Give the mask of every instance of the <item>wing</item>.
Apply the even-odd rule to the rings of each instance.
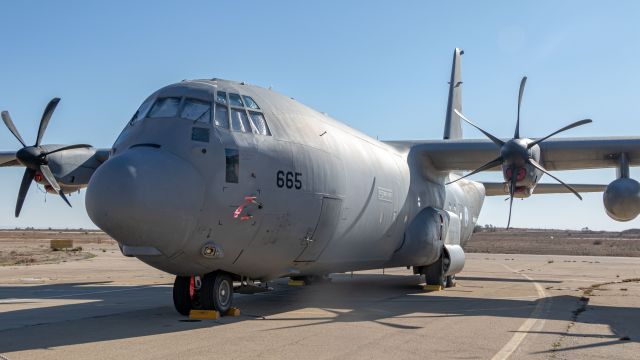
[[[482,182],[485,189],[486,196],[509,196],[508,188],[504,182]],[[535,194],[547,194],[572,193],[563,184],[538,184],[535,188]],[[583,184],[568,184],[573,188],[580,193],[593,192],[602,192],[606,189],[607,185]]]
[[[0,152],[0,167],[13,166],[19,165],[17,161],[16,160],[16,152]]]
[[[589,138],[567,138],[549,139],[539,144],[541,151],[541,163],[548,170],[571,170],[605,168],[609,168],[618,166],[617,159],[620,153],[627,153],[630,166],[640,166],[640,137],[591,137]],[[487,140],[435,140],[431,141],[390,141],[386,143],[398,148],[408,149],[420,155],[434,169],[440,171],[455,171],[476,169],[499,155],[499,149],[491,142]],[[499,170],[498,166],[491,170]]]

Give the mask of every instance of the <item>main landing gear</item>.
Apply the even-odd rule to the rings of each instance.
[[[424,274],[427,285],[440,285],[443,289],[446,288],[454,287],[456,282],[455,275],[444,276],[449,268],[450,260],[445,254],[444,250],[439,259],[434,263],[428,266],[424,267],[420,269],[422,274]]]
[[[177,276],[174,283],[173,292],[173,298],[175,309],[182,315],[188,316],[192,309],[203,310],[215,310],[222,314],[227,313],[232,306],[233,300],[233,281],[230,275],[223,272],[212,272],[202,277],[198,276]]]

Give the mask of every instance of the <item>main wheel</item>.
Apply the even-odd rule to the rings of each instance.
[[[446,287],[448,288],[455,287],[456,283],[455,275],[451,275],[446,277]]]
[[[191,277],[181,276],[177,276],[174,282],[173,291],[173,298],[174,306],[178,313],[185,316],[189,315],[190,311],[193,307],[192,306],[191,292],[190,287],[191,281]]]
[[[447,284],[447,280],[444,274],[444,268],[443,257],[441,256],[436,262],[426,267],[425,276],[426,283],[429,285],[439,285],[443,288],[445,288]]]
[[[202,306],[204,309],[215,310],[223,314],[227,312],[231,308],[233,301],[233,281],[229,275],[221,272],[213,272],[204,276],[202,282],[201,297],[200,297]]]

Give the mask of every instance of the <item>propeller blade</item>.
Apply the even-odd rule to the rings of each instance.
[[[66,146],[49,152],[42,154],[45,156],[55,153],[68,150],[82,148],[90,148],[93,146],[86,144],[76,144],[78,145],[74,145]]]
[[[529,144],[527,147],[529,149],[536,145],[553,136],[561,132],[580,126],[586,124],[590,123],[593,121],[590,119],[584,119],[579,121],[578,121],[564,127],[552,133]]]
[[[446,185],[457,182],[458,181],[465,178],[480,172],[490,169],[503,163],[503,159],[501,156],[487,163],[476,169],[470,173],[455,180],[446,183]]]
[[[564,186],[574,194],[581,200],[582,200],[582,198],[580,194],[574,189],[556,177],[551,174],[537,162],[532,159],[528,159],[528,163],[532,165]]]
[[[56,192],[60,192],[60,187],[50,169],[47,165],[40,165],[39,169],[47,181],[52,187],[52,188],[56,190]]]
[[[27,168],[24,173],[18,195],[15,212],[15,217],[18,218],[28,191],[33,180],[35,176],[35,170]]]
[[[480,131],[486,136],[495,144],[499,147],[503,146],[504,142],[501,140],[482,129],[469,120],[461,113],[456,109],[454,109],[454,112],[461,118],[466,122]]]
[[[45,131],[49,123],[51,117],[54,111],[60,100],[61,99],[56,97],[51,100],[46,107],[41,120],[36,141],[35,146],[39,146]]]
[[[59,194],[64,201],[66,202],[69,207],[73,207],[72,206],[69,201],[61,189],[59,192]]]
[[[2,111],[1,116],[5,124],[10,131],[23,146],[23,147],[27,147],[27,146],[15,126],[10,116],[8,111]]]
[[[522,99],[525,86],[527,78],[528,77],[524,76],[521,81],[519,91],[518,103],[517,114],[517,120],[515,132],[514,137],[515,139],[519,139],[519,130],[520,112]]]
[[[515,190],[517,182],[517,168],[514,164],[511,168],[512,172],[511,180],[509,189],[510,195],[509,215],[508,220],[507,229],[511,228],[510,227],[510,223],[511,219],[513,202]]]

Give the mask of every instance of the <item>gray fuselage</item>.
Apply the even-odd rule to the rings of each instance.
[[[401,255],[407,226],[422,209],[429,207],[446,211],[459,218],[461,243],[470,237],[484,199],[484,187],[466,179],[450,185],[443,185],[453,175],[429,169],[409,150],[378,141],[274,91],[241,83],[215,79],[187,81],[168,86],[151,95],[145,104],[167,97],[196,99],[214,105],[217,91],[249,96],[257,103],[268,126],[270,135],[236,131],[215,125],[214,121],[190,120],[179,116],[161,117],[143,117],[128,124],[114,145],[112,155],[92,176],[86,195],[87,211],[93,222],[119,242],[124,252],[166,272],[182,275],[203,274],[219,270],[255,279],[270,279],[285,276],[326,273],[407,265],[415,265]],[[205,248],[215,249],[215,254],[203,254]]]

